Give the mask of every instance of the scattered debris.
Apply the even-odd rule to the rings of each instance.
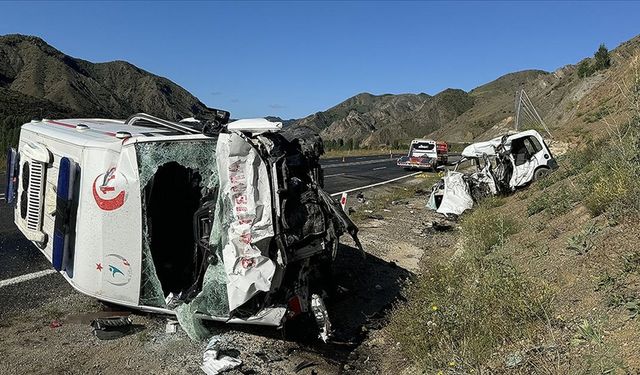
[[[53,320],[50,324],[49,327],[53,329],[54,328],[58,328],[62,326],[62,322],[61,322],[57,320]]]
[[[395,200],[390,203],[393,205],[405,205],[409,203],[409,201],[407,200]]]
[[[311,309],[320,330],[319,337],[321,339],[326,343],[328,340],[332,332],[331,325],[326,307],[321,297],[317,294],[313,294],[311,300]]]
[[[505,359],[505,363],[506,367],[511,368],[517,367],[517,366],[521,364],[523,360],[523,356],[521,352],[515,352],[507,355]]]
[[[66,317],[65,320],[66,323],[71,323],[78,324],[89,325],[95,320],[101,318],[110,318],[120,316],[126,317],[132,314],[128,311],[119,311],[115,310],[107,309],[107,311],[98,311],[87,313],[81,313],[71,314]]]
[[[282,356],[272,352],[270,353],[266,353],[262,351],[255,353],[256,356],[265,363],[269,363],[278,362],[284,360]]]
[[[177,328],[179,324],[180,323],[176,320],[172,319],[167,319],[167,321],[165,329],[165,333],[169,333],[172,334],[177,332]]]
[[[415,196],[421,196],[429,194],[430,192],[429,190],[421,188],[417,188],[415,192]]]
[[[200,368],[208,375],[215,375],[235,368],[241,365],[242,361],[231,356],[221,353],[219,346],[221,341],[220,336],[214,336],[209,341],[203,355],[203,364]]]
[[[336,292],[338,295],[342,295],[347,294],[351,291],[349,289],[340,285],[339,285],[337,286],[336,287]]]
[[[118,317],[99,318],[92,321],[91,325],[93,328],[93,334],[101,340],[110,340],[119,338],[141,331],[145,327],[142,325],[133,325],[132,321],[129,317],[117,316]]]
[[[365,203],[366,200],[363,193],[361,192],[359,192],[356,197],[359,203]]]
[[[439,220],[433,220],[430,227],[437,231],[449,231],[455,228],[455,224],[449,221],[442,220],[438,221]]]
[[[370,219],[380,220],[384,220],[384,217],[382,215],[378,214],[370,214],[366,217]]]
[[[636,317],[640,312],[640,305],[637,300],[633,300],[633,301],[626,302],[624,306],[628,311],[630,320]]]

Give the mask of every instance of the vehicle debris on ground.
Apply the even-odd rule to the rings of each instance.
[[[233,369],[242,365],[242,361],[239,359],[232,356],[228,355],[221,350],[220,347],[221,340],[219,336],[213,336],[209,341],[203,355],[203,363],[201,367],[202,371],[209,375],[215,375]]]
[[[97,318],[91,322],[91,326],[93,329],[93,334],[101,340],[111,340],[116,339],[139,332],[145,328],[143,325],[139,325],[133,324],[133,322],[129,316],[113,316],[115,317]]]
[[[432,191],[427,204],[428,207],[444,215],[461,215],[464,211],[472,208],[474,204],[487,197],[492,196],[509,194],[515,190],[543,177],[559,167],[541,135],[536,130],[527,130],[519,133],[505,135],[488,141],[475,143],[468,146],[462,151],[461,158],[452,171],[447,171],[446,175],[432,187]],[[471,173],[464,173],[457,171],[464,162],[472,162],[475,170]]]
[[[21,128],[19,147],[9,153],[7,202],[13,205],[15,223],[24,235],[35,244],[67,282],[80,292],[107,302],[151,312],[176,315],[183,329],[195,340],[210,336],[204,320],[280,327],[287,321],[305,314],[315,317],[323,341],[331,335],[329,317],[323,299],[333,291],[331,269],[342,233],[350,234],[361,251],[356,226],[323,188],[323,174],[319,162],[323,147],[319,136],[300,128],[286,137],[280,132],[282,124],[260,119],[229,121],[229,112],[217,111],[215,118],[169,121],[145,114],[136,114],[125,120],[91,119],[42,120],[24,124]]]

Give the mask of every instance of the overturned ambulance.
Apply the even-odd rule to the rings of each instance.
[[[322,299],[331,280],[331,262],[335,258],[340,234],[350,232],[359,247],[356,227],[322,188],[322,171],[318,162],[323,144],[316,135],[288,140],[278,132],[282,125],[262,119],[228,122],[228,112],[220,111],[221,115],[210,121],[191,120],[174,122],[138,113],[126,120],[78,119],[33,121],[22,126],[18,150],[9,150],[7,201],[15,206],[15,224],[33,242],[76,290],[104,301],[152,312],[177,314],[183,327],[195,319],[277,326],[297,315],[308,312],[315,316],[325,338],[331,331]]]
[[[435,184],[427,206],[445,215],[452,214],[459,215],[467,209],[472,208],[473,204],[486,197],[498,194],[506,194],[545,176],[559,166],[541,135],[536,130],[528,130],[522,132],[501,136],[488,141],[475,143],[468,146],[461,153],[462,157],[453,171],[448,171],[445,177]],[[467,174],[458,172],[459,166],[470,160],[474,166],[473,172]]]

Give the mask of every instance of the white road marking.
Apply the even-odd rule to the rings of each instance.
[[[361,161],[352,162],[338,163],[333,163],[322,165],[323,170],[324,169],[335,168],[349,166],[358,165],[362,165],[380,163],[386,163],[394,161],[393,159],[388,159],[384,158],[386,159],[380,159]]]
[[[378,170],[385,169],[388,167],[378,167],[376,168],[371,169],[373,170]]]
[[[324,176],[324,178],[339,176],[347,174],[345,173],[339,173],[337,174],[333,174]]]
[[[5,194],[4,193],[0,193],[0,200],[4,200],[5,198]]]
[[[382,185],[403,179],[417,175],[423,172],[416,172],[411,174],[384,181],[373,184],[355,188],[335,193],[331,194],[332,198],[334,196],[342,195],[344,193],[349,193],[354,191],[361,190],[373,187]]]
[[[34,279],[58,272],[52,269],[48,269],[41,271],[35,272],[0,281],[0,288],[16,284]]]

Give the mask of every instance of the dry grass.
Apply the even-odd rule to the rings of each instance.
[[[496,254],[504,245],[507,238],[518,229],[516,223],[503,216],[490,212],[495,202],[489,204],[483,204],[462,219],[461,225],[464,238],[462,254],[453,258],[430,263],[406,290],[406,302],[396,306],[392,314],[389,331],[395,342],[399,342],[404,352],[424,371],[459,373],[479,372],[497,347],[507,342],[512,342],[531,336],[544,325],[550,306],[550,295],[545,287],[535,284],[516,269],[508,258]]]
[[[384,210],[393,204],[418,195],[428,195],[432,186],[441,176],[438,174],[425,172],[421,174],[417,175],[418,183],[414,184],[409,184],[389,185],[388,190],[381,194],[369,196],[365,193],[367,197],[367,204],[359,205],[355,212],[350,215],[353,220],[360,221],[370,217],[374,217],[383,214]],[[356,193],[352,193],[354,197],[355,200]]]
[[[626,97],[629,102],[627,122],[610,123],[603,117],[601,126],[606,126],[609,137],[589,142],[583,148],[572,151],[560,159],[560,169],[513,197],[488,200],[463,216],[461,223],[461,249],[453,259],[432,259],[406,289],[404,302],[397,305],[392,314],[388,330],[392,338],[419,369],[427,373],[543,373],[600,374],[631,373],[639,364],[637,353],[640,347],[638,319],[640,312],[640,259],[636,227],[640,217],[640,79],[636,79]],[[575,222],[582,212],[586,219]]]

